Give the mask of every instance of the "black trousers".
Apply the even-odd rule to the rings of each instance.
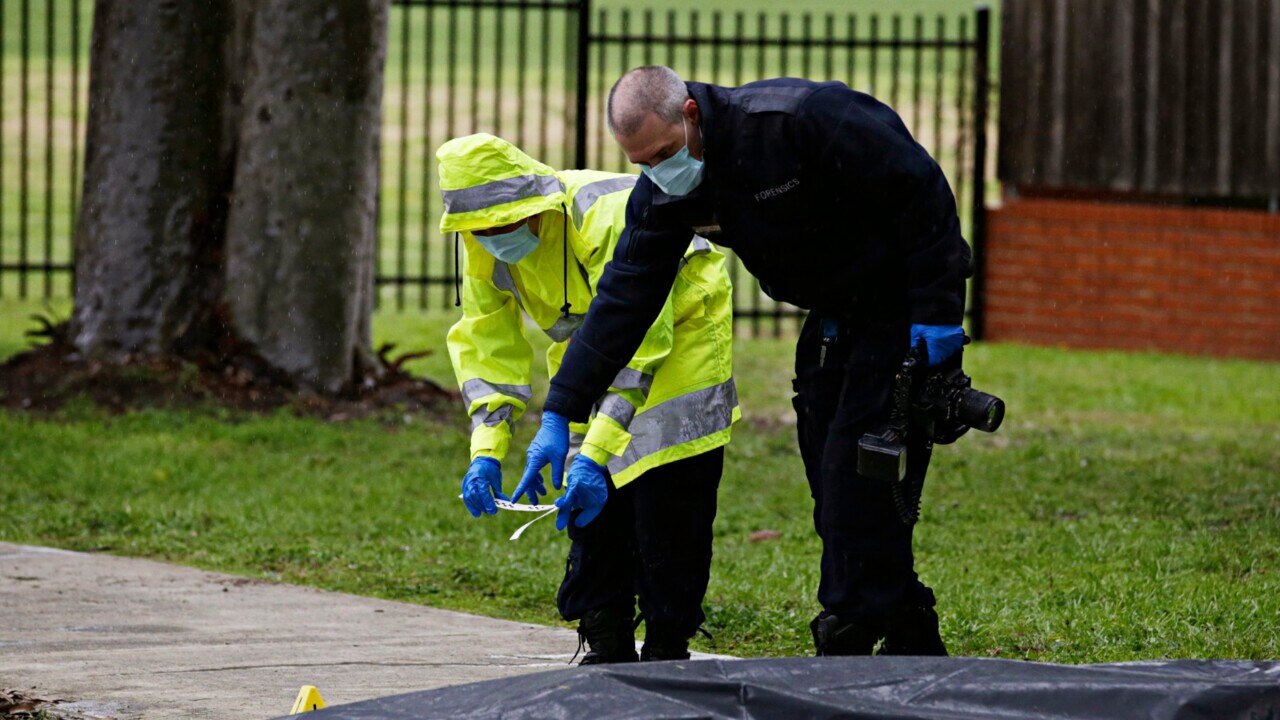
[[[825,612],[862,623],[870,629],[881,629],[896,609],[911,605],[933,607],[933,592],[918,580],[912,555],[912,528],[899,520],[888,483],[867,478],[857,474],[857,442],[870,427],[887,419],[894,376],[907,352],[910,331],[907,323],[859,324],[858,320],[842,319],[834,341],[827,341],[825,355],[822,318],[812,312],[803,326],[797,349],[794,405],[798,416],[798,440],[814,504],[813,522],[823,544],[818,598]],[[923,479],[930,457],[930,448],[923,444],[908,448],[908,472]]]
[[[610,496],[599,517],[582,529],[570,523],[568,531],[571,542],[565,575],[557,597],[559,611],[565,620],[578,620],[588,611],[610,609],[632,615],[637,597],[649,631],[660,627],[664,632],[691,638],[705,619],[701,606],[707,588],[712,552],[712,525],[716,512],[717,491],[723,468],[724,447],[652,469],[618,490],[610,483]]]

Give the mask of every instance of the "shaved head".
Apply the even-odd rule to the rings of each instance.
[[[607,104],[607,121],[610,131],[617,137],[633,136],[643,126],[648,115],[654,115],[665,124],[672,125],[682,122],[682,109],[689,95],[686,85],[672,69],[664,66],[645,66],[630,70],[614,84],[609,94]]]

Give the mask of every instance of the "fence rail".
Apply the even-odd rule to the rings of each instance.
[[[80,0],[8,0],[0,5],[0,297],[54,297],[70,295],[72,275],[71,234],[78,205],[83,136],[81,118],[87,103],[87,54],[89,7]]]
[[[897,109],[917,139],[939,160],[955,192],[967,228],[983,230],[971,220],[981,214],[982,193],[972,191],[985,185],[985,121],[978,120],[986,105],[985,56],[989,42],[988,14],[982,10],[973,17],[911,17],[824,13],[666,12],[601,9],[595,13],[588,46],[592,80],[585,130],[591,167],[604,170],[635,171],[609,136],[604,120],[604,104],[611,82],[633,65],[659,63],[674,67],[682,76],[731,86],[763,78],[796,74],[818,80],[836,80],[878,96]],[[777,336],[804,316],[804,311],[769,299],[730,253],[730,273],[735,285],[735,315],[739,327],[755,335],[769,333]],[[981,310],[971,314],[973,330],[981,330]],[[981,240],[972,232],[968,235],[977,247]]]
[[[378,305],[402,310],[452,307],[456,260],[454,244],[435,229],[441,212],[433,150],[450,137],[482,131],[501,135],[550,165],[634,172],[603,126],[604,99],[613,80],[633,65],[659,63],[670,65],[685,77],[731,86],[783,74],[841,81],[880,97],[897,109],[918,140],[939,160],[955,191],[967,233],[980,259],[983,232],[989,21],[985,8],[964,17],[888,16],[784,11],[759,13],[688,10],[594,9],[589,0],[393,0],[386,71],[377,265]],[[0,11],[0,297],[66,297],[72,292],[73,232],[78,203],[87,85],[88,32],[93,5],[79,0],[5,0]],[[804,313],[769,299],[731,255],[738,326],[756,334],[781,334]],[[971,326],[981,332],[981,275],[974,281]]]

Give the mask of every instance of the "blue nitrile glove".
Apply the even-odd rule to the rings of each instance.
[[[501,464],[495,458],[481,456],[472,461],[462,481],[462,499],[468,511],[475,517],[480,517],[482,513],[492,515],[498,511],[494,500],[495,496],[504,500],[509,500],[502,490]]]
[[[926,345],[927,351],[927,365],[935,366],[944,362],[957,353],[963,346],[965,337],[963,329],[960,325],[929,325],[913,324],[910,329],[910,338],[911,348],[916,348],[922,339]]]
[[[540,473],[535,473],[530,475],[526,474],[517,486],[515,491],[512,496],[512,502],[519,502],[520,498],[527,494],[529,505],[538,505],[541,497],[547,494],[546,488]]]
[[[527,451],[525,468],[519,487],[525,487],[532,484],[532,478],[538,476],[543,467],[550,465],[552,482],[555,489],[560,489],[563,483],[564,465],[569,448],[569,434],[568,419],[552,411],[544,411],[540,427]]]
[[[599,515],[605,504],[608,494],[605,468],[584,455],[578,454],[574,459],[569,471],[566,493],[555,501],[555,505],[560,509],[557,515],[556,525],[558,530],[563,530],[567,527],[573,510],[581,510],[575,521],[576,527],[584,527]]]

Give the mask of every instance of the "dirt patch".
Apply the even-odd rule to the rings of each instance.
[[[69,703],[61,699],[41,698],[30,692],[0,688],[0,720],[120,720],[133,716],[114,703],[76,702]]]
[[[39,697],[31,692],[0,688],[0,720],[70,720],[71,716],[59,713],[56,706],[61,700]]]
[[[60,410],[70,402],[85,399],[113,414],[146,408],[219,407],[249,413],[265,413],[287,408],[302,416],[319,417],[334,421],[387,416],[402,418],[405,413],[440,415],[458,395],[428,380],[409,375],[401,366],[408,360],[430,354],[431,350],[402,353],[392,358],[396,346],[388,344],[376,350],[374,361],[351,382],[351,390],[339,396],[324,396],[299,388],[282,372],[272,367],[251,347],[241,344],[193,353],[156,356],[129,355],[109,361],[83,357],[66,339],[65,325],[42,321],[42,326],[27,335],[47,341],[0,364],[0,407],[46,413]]]
[[[776,415],[765,415],[750,413],[744,413],[744,422],[754,430],[764,433],[794,432],[797,420],[794,412],[790,411]]]
[[[0,689],[0,717],[4,719],[30,717],[40,706],[48,704],[54,701],[37,697],[19,690]]]

